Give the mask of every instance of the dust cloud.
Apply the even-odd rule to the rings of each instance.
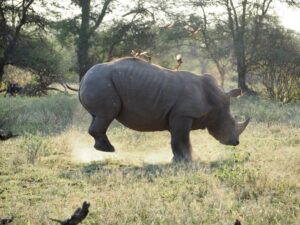
[[[160,149],[137,151],[139,150],[131,151],[126,151],[126,147],[119,144],[116,145],[116,152],[110,153],[112,152],[105,152],[99,151],[93,148],[93,143],[89,141],[82,141],[77,140],[77,141],[72,140],[69,143],[72,150],[72,157],[74,161],[82,163],[87,163],[95,161],[115,161],[124,163],[129,164],[161,164],[170,163],[172,158],[172,154],[171,149],[166,148]]]

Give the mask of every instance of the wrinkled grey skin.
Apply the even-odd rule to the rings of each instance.
[[[197,76],[191,73],[182,71],[172,71],[146,62],[136,58],[124,58],[113,62],[100,64],[93,66],[85,75],[80,83],[79,97],[82,104],[93,117],[91,125],[89,129],[89,134],[95,138],[95,148],[104,151],[113,152],[114,148],[109,141],[106,134],[107,129],[111,122],[116,119],[128,128],[139,131],[159,131],[168,130],[171,134],[171,145],[174,156],[173,161],[192,160],[192,152],[189,135],[191,130],[202,129],[207,128],[210,134],[222,143],[228,145],[239,145],[239,135],[247,124],[237,124],[229,113],[230,96],[218,88],[213,77],[209,75]],[[235,89],[232,93],[236,93]]]

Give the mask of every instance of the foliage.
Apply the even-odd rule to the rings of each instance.
[[[154,26],[153,29],[156,34],[153,48],[153,54],[157,64],[170,69],[174,69],[176,64],[176,55],[181,53],[183,61],[182,67],[180,69],[192,71],[196,73],[200,72],[199,70],[200,68],[202,73],[206,73],[207,62],[207,58],[202,49],[197,41],[191,38],[190,32],[187,28],[187,22],[181,16],[176,16],[171,23],[166,23],[159,26]]]
[[[29,69],[36,75],[35,80],[40,86],[45,88],[52,83],[63,79],[63,75],[68,71],[68,62],[66,61],[66,57],[64,57],[63,52],[59,51],[55,48],[54,43],[52,43],[45,38],[37,37],[22,37],[21,41],[18,44],[14,53],[12,63],[17,66],[23,68]]]
[[[2,78],[4,73],[4,66],[11,63],[13,53],[14,53],[17,44],[23,31],[24,27],[26,27],[33,33],[37,33],[44,29],[48,23],[48,21],[45,16],[41,13],[36,12],[35,7],[39,6],[41,9],[47,5],[44,0],[20,0],[18,1],[1,1],[0,4],[0,82],[2,82]]]
[[[300,67],[299,63],[300,59],[300,48],[299,37],[297,38],[295,34],[279,26],[272,26],[274,27],[267,26],[261,34],[261,39],[259,45],[259,49],[254,56],[255,63],[253,69],[255,72],[256,76],[260,76],[261,81],[265,87],[270,98],[283,102],[288,102],[298,100],[300,99]]]
[[[249,71],[251,64],[251,59],[249,62],[249,49],[254,52],[259,50],[257,43],[265,21],[272,12],[271,8],[275,1],[270,0],[248,1],[236,1],[220,0],[213,3],[205,1],[200,3],[192,1],[191,4],[197,9],[201,8],[203,13],[199,15],[203,16],[204,24],[214,24],[216,25],[221,24],[221,29],[217,29],[220,34],[224,33],[228,38],[229,36],[232,43],[232,50],[238,76],[238,87],[241,88],[244,93],[253,94],[255,93],[251,90],[250,90],[246,82],[246,77]],[[206,17],[207,12],[212,5],[221,9],[219,13],[215,13],[210,18]],[[282,1],[295,7],[299,7],[299,4],[293,1]],[[246,39],[250,32],[253,36],[252,43],[246,42]],[[253,33],[253,29],[249,29],[252,25],[255,28]],[[226,16],[223,16],[224,12]]]
[[[90,50],[91,57],[93,57],[95,62],[109,61],[115,57],[130,56],[132,50],[140,49],[144,51],[148,49],[153,49],[155,45],[155,37],[156,35],[153,29],[152,30],[151,22],[135,21],[133,22],[115,21],[114,25],[108,29],[94,36],[96,37],[92,40],[95,46],[100,46]],[[94,59],[98,58],[98,60]]]
[[[227,25],[223,22],[215,18],[213,22],[208,22],[207,16],[204,7],[202,7],[203,16],[201,17],[194,15],[190,15],[188,23],[192,33],[192,37],[197,41],[200,42],[200,46],[202,46],[206,57],[210,59],[214,63],[218,70],[220,77],[220,86],[224,89],[225,75],[229,69],[232,62],[230,60],[233,47],[230,37],[229,33],[227,30]],[[200,33],[200,35],[197,34]]]
[[[115,57],[123,56],[129,54],[133,48],[141,48],[149,46],[154,34],[151,31],[151,25],[155,19],[154,16],[146,6],[147,1],[135,1],[124,11],[116,6],[121,3],[114,0],[107,0],[103,1],[95,0],[80,1],[74,0],[71,2],[81,10],[81,14],[57,22],[54,26],[57,30],[57,36],[59,41],[64,44],[70,45],[70,41],[74,43],[76,47],[77,58],[78,64],[77,68],[80,79],[81,79],[87,70],[96,63],[110,60]],[[104,20],[108,15],[113,13],[117,9],[124,13],[122,16],[115,13],[111,22],[105,22]]]

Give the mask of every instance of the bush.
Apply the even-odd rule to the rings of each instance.
[[[299,41],[293,34],[279,27],[271,28],[270,26],[263,35],[264,37],[255,58],[256,62],[254,70],[260,74],[261,81],[265,88],[270,98],[283,102],[288,102],[300,100],[300,48]]]
[[[76,97],[72,97],[59,94],[43,97],[25,97],[3,98],[0,99],[0,122],[2,125],[2,129],[10,130],[15,132],[19,134],[26,133],[36,134],[37,133],[46,134],[56,132],[61,132],[73,121],[73,117],[75,109],[79,103]]]
[[[286,104],[252,96],[244,96],[236,99],[232,99],[232,105],[231,109],[232,109],[234,115],[238,117],[239,120],[245,119],[238,115],[243,115],[245,118],[250,117],[252,121],[261,122],[265,122],[269,124],[272,123],[279,123],[288,125],[294,127],[300,127],[300,108],[298,103],[290,103]]]
[[[36,37],[28,37],[24,34],[19,42],[12,58],[13,58],[12,64],[20,68],[26,69],[32,72],[33,76],[32,85],[38,85],[41,89],[45,89],[51,84],[58,81],[62,80],[64,76],[68,71],[71,66],[71,62],[70,58],[71,56],[63,51],[65,49],[58,49],[55,43],[50,41],[46,38]]]
[[[30,134],[26,134],[23,139],[22,143],[20,144],[20,148],[24,151],[26,155],[27,163],[32,164],[34,164],[38,162],[41,156],[48,155],[50,154],[50,149],[49,145],[48,140],[44,140],[44,138],[39,136],[35,136]]]

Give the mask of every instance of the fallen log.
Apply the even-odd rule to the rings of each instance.
[[[235,225],[241,225],[241,223],[237,218],[234,224]]]
[[[90,203],[88,203],[85,201],[84,200],[82,207],[83,208],[77,208],[74,213],[71,217],[72,218],[63,221],[55,219],[50,218],[50,220],[51,220],[58,223],[62,225],[76,225],[80,223],[85,219],[89,212],[89,209]]]
[[[12,217],[9,217],[5,218],[0,218],[0,225],[4,225],[8,224],[12,222],[14,218]]]
[[[20,136],[16,134],[14,134],[11,132],[10,131],[6,133],[3,133],[1,130],[0,133],[0,141],[4,141],[14,137]]]

